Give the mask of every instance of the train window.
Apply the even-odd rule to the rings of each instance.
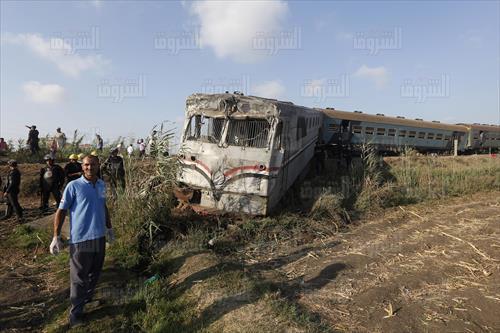
[[[434,133],[428,133],[427,135],[427,139],[432,140],[434,139]]]
[[[339,125],[334,123],[330,123],[329,125],[328,123],[328,129],[329,131],[338,132],[339,130]]]
[[[359,134],[362,133],[362,127],[360,126],[355,125],[354,127],[353,125],[352,131],[353,129],[353,133]]]
[[[301,138],[305,137],[307,134],[306,119],[303,117],[298,117],[297,120],[297,130],[296,139],[298,140]]]
[[[230,119],[227,137],[227,141],[229,145],[248,147],[263,148],[267,147],[268,136],[270,128],[270,125],[268,121],[263,119],[250,119],[242,120]]]
[[[224,118],[213,118],[207,117],[200,115],[196,115],[191,118],[186,130],[186,136],[187,140],[215,143],[219,142],[221,138],[224,122]]]
[[[419,132],[418,135],[419,140],[420,139],[424,139],[425,138],[425,134],[427,133],[424,132]]]
[[[415,138],[416,134],[416,131],[409,131],[409,133],[408,137],[411,138]]]
[[[373,127],[366,127],[365,130],[365,134],[368,135],[373,135],[374,129]]]
[[[377,135],[380,135],[381,136],[385,135],[385,128],[377,128]]]
[[[407,131],[405,130],[400,130],[399,133],[399,137],[406,137],[406,135]]]
[[[436,138],[434,139],[438,140],[442,140],[443,138],[443,134],[439,133],[437,135],[436,133]]]
[[[392,137],[396,136],[396,129],[391,128],[389,129],[388,130],[388,136],[392,136]]]
[[[447,135],[445,135],[444,140],[446,141],[450,141],[451,140],[451,136]]]
[[[281,148],[282,134],[283,123],[281,122],[280,121],[276,127],[276,129],[274,143],[273,148],[278,150]]]

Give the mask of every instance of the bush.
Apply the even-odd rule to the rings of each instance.
[[[117,240],[110,250],[113,256],[117,259],[117,263],[126,268],[132,268],[149,264],[155,245],[155,240],[168,226],[170,218],[170,212],[174,202],[173,189],[176,183],[176,177],[178,170],[178,161],[176,157],[169,157],[159,153],[166,150],[174,132],[170,131],[159,131],[157,144],[159,148],[153,162],[149,164],[142,163],[141,165],[134,159],[125,159],[126,179],[126,187],[124,191],[118,190],[117,196],[110,202],[110,212],[114,229],[117,235]]]

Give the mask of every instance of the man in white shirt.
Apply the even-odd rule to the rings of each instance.
[[[65,133],[62,132],[60,127],[58,127],[54,136],[57,146],[57,150],[61,150],[65,146],[66,142],[66,137]]]

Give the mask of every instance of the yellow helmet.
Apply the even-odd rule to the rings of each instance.
[[[95,150],[91,152],[90,155],[95,156],[97,157],[98,155],[97,150],[96,152]]]
[[[77,155],[78,159],[79,160],[80,160],[84,157],[84,153],[81,153]]]
[[[73,153],[74,154],[69,155],[69,159],[72,160],[77,160],[78,159],[78,155],[77,155]]]

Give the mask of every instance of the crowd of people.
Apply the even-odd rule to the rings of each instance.
[[[144,157],[151,154],[156,140],[157,131],[152,131],[151,136],[145,140],[141,138],[136,141],[136,147],[131,143],[127,146],[126,151],[128,157],[133,157],[134,155],[138,155],[138,157]],[[48,154],[52,156],[53,159],[56,159],[58,150],[60,151],[67,146],[67,138],[65,133],[58,127],[53,135],[48,137],[47,143]],[[26,148],[34,155],[38,154],[42,149],[40,146],[39,132],[35,124],[30,126],[26,125],[29,130],[26,144]],[[104,144],[104,140],[100,134],[96,133],[93,142],[93,147],[99,154],[103,154]],[[0,154],[4,154],[8,152],[10,147],[4,138],[0,137]],[[120,152],[124,147],[124,143],[120,142],[117,147]]]
[[[124,147],[123,142],[111,149],[108,157],[104,158],[104,142],[100,135],[96,134],[94,150],[88,155],[72,153],[68,156],[68,162],[62,167],[56,163],[56,152],[61,151],[66,146],[66,135],[58,127],[54,136],[49,142],[48,152],[43,159],[45,164],[39,171],[40,212],[45,213],[49,211],[49,202],[52,195],[56,205],[53,228],[53,238],[49,248],[50,254],[57,255],[63,248],[61,231],[66,215],[69,215],[70,225],[69,239],[70,269],[70,298],[69,327],[78,326],[83,322],[83,313],[85,305],[91,302],[104,263],[106,244],[114,241],[114,235],[106,202],[106,194],[117,195],[118,191],[125,191],[126,183],[124,161],[121,151]],[[15,212],[18,223],[23,223],[23,209],[19,202],[21,174],[16,160],[8,160],[9,170],[4,187],[0,176],[1,199],[5,201],[7,207],[4,215],[1,219],[9,219]],[[137,142],[138,156],[143,157],[156,152],[156,131],[146,140],[140,138]],[[36,156],[40,151],[38,130],[34,124],[29,129],[27,144],[32,155]],[[135,154],[134,144],[129,144],[123,153],[132,158]],[[4,139],[0,137],[0,152],[8,152],[8,147]],[[109,184],[110,193],[105,189]]]
[[[68,162],[62,167],[56,163],[56,152],[62,150],[67,144],[67,137],[59,126],[50,142],[47,153],[43,158],[45,165],[39,172],[39,180],[38,193],[40,197],[40,211],[46,213],[49,209],[49,203],[51,195],[58,208],[60,204],[64,187],[71,182],[80,178],[83,174],[82,163],[84,154],[71,153],[68,157]],[[111,149],[108,157],[104,158],[103,154],[104,142],[100,134],[95,134],[94,149],[89,155],[96,157],[99,164],[97,176],[100,180],[105,177],[112,195],[116,196],[118,189],[124,190],[126,186],[124,161],[121,152],[123,148],[123,142]],[[5,214],[0,219],[8,219],[15,213],[18,221],[23,222],[23,209],[19,203],[18,197],[20,192],[21,174],[16,160],[8,160],[9,172],[5,177],[6,181],[4,185],[0,175],[0,200],[6,204]],[[138,150],[138,156],[142,158],[151,153],[154,148],[156,135],[154,130],[151,135],[146,141],[142,138],[137,140],[137,149],[130,143],[122,154],[132,158]],[[40,146],[39,132],[35,125],[27,126],[29,130],[27,143],[32,154],[36,154],[41,151]],[[0,138],[0,152],[7,152],[9,148],[4,138]]]

